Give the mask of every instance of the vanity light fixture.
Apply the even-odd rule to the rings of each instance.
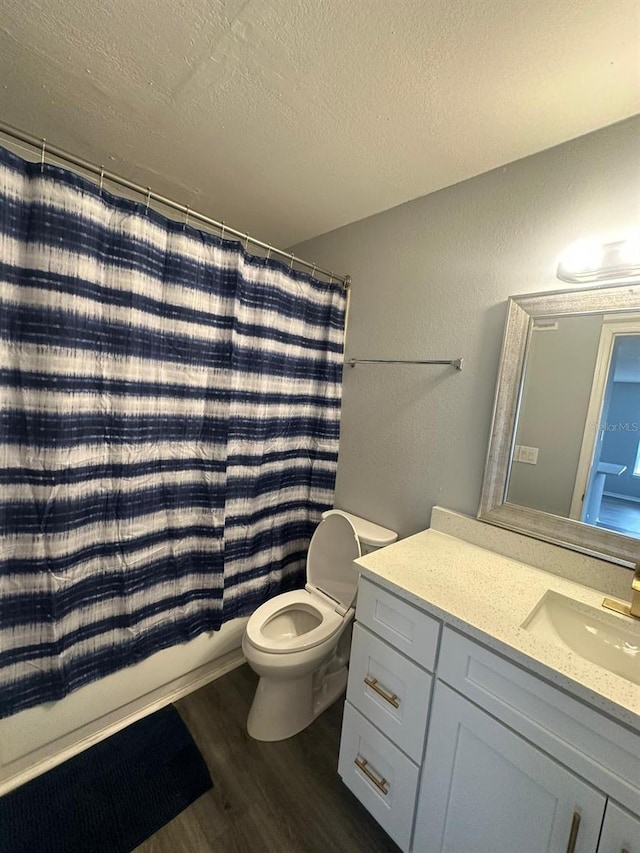
[[[640,281],[640,227],[627,234],[625,238],[610,242],[602,243],[595,240],[582,240],[570,246],[562,255],[558,264],[557,277],[564,281],[572,283],[586,283]]]

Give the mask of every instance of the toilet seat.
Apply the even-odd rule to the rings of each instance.
[[[305,650],[321,644],[339,630],[343,623],[343,617],[314,594],[303,588],[279,595],[260,606],[250,617],[246,627],[246,636],[252,646],[262,651],[277,653],[285,653]],[[280,638],[265,635],[264,631],[274,619],[296,609],[307,610],[319,620],[317,627],[296,636],[286,635]]]
[[[250,617],[246,627],[246,638],[255,649],[275,653],[289,653],[313,648],[333,636],[342,626],[346,615],[354,601],[357,587],[358,573],[352,566],[353,560],[361,556],[360,542],[352,524],[346,517],[338,512],[329,512],[315,530],[309,548],[307,559],[307,583],[305,589],[280,594],[261,605]],[[318,621],[316,626],[298,633],[288,630],[287,613],[295,621],[295,611],[305,612]],[[278,617],[282,617],[283,629],[282,636],[277,636],[277,626],[272,624]],[[273,630],[268,633],[270,624]]]

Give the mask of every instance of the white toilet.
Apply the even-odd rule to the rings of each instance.
[[[345,690],[358,572],[352,561],[363,554],[392,543],[398,538],[395,532],[340,510],[326,511],[311,540],[307,558],[307,582],[305,588],[279,595],[261,605],[248,620],[242,646],[247,661],[260,678],[247,721],[248,734],[257,740],[276,741],[290,737],[307,727],[316,717],[339,697]]]

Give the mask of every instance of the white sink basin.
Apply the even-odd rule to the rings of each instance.
[[[523,628],[560,646],[640,686],[640,624],[628,617],[612,615],[593,607],[582,604],[552,591],[547,591],[523,624]]]

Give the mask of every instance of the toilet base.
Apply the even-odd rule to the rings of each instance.
[[[319,677],[319,673],[313,673],[293,679],[281,680],[263,676],[259,681],[247,721],[247,730],[250,736],[256,740],[269,742],[283,740],[296,735],[312,723],[314,719],[340,697],[346,689],[348,668],[344,666],[335,672]]]

